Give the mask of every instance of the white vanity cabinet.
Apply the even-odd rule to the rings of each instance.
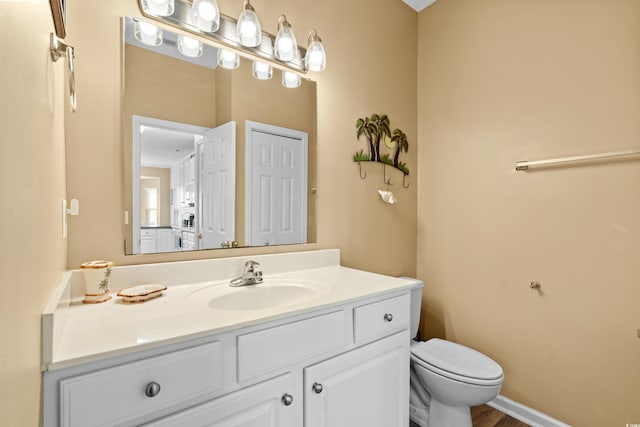
[[[44,426],[84,427],[97,426],[159,426],[310,427],[406,427],[409,422],[408,408],[409,380],[409,290],[343,303],[184,341],[143,351],[137,356],[129,354],[73,367],[45,372]]]

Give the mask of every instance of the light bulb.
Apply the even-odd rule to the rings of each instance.
[[[198,57],[202,55],[203,51],[202,42],[187,36],[179,35],[178,38],[178,50],[184,55],[188,57]]]
[[[237,22],[236,32],[239,42],[244,46],[251,47],[255,47],[260,45],[262,41],[262,36],[260,22],[253,8],[249,2],[249,0],[244,0],[243,9]]]
[[[273,70],[270,65],[261,61],[254,61],[252,68],[252,73],[254,77],[260,80],[264,80],[271,79],[273,74]]]
[[[175,5],[175,0],[142,0],[142,4],[144,9],[148,12],[155,15],[160,16],[170,16],[174,13]]]
[[[244,21],[240,24],[241,28],[240,30],[244,38],[254,38],[256,34],[257,30],[255,23],[251,21]]]
[[[216,0],[194,0],[191,9],[191,23],[201,30],[207,32],[214,32],[219,29],[220,15],[218,6]]]
[[[301,80],[300,76],[292,72],[288,71],[283,71],[282,76],[282,84],[284,87],[291,88],[295,88],[300,86],[301,84]]]
[[[146,22],[138,21],[134,20],[134,35],[136,39],[144,44],[151,46],[157,46],[161,45],[163,41],[162,34],[162,29],[152,24]]]
[[[218,49],[217,58],[217,62],[220,67],[227,69],[235,69],[239,67],[240,63],[240,59],[239,55],[234,52],[223,49]]]
[[[280,60],[285,61],[290,61],[295,59],[297,55],[297,42],[293,31],[290,24],[287,20],[285,15],[281,15],[279,19],[278,30],[275,41],[275,57]]]

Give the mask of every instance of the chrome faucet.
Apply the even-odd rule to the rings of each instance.
[[[235,287],[249,285],[253,285],[258,284],[263,282],[262,271],[256,269],[256,265],[257,266],[261,265],[257,262],[252,260],[247,260],[244,265],[244,269],[242,275],[238,277],[231,280],[230,286]]]

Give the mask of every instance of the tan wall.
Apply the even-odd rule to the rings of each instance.
[[[145,167],[141,167],[141,175],[147,177],[155,177],[151,180],[141,179],[141,188],[144,188],[144,181],[153,181],[152,186],[158,187],[158,200],[159,202],[158,225],[168,226],[171,225],[170,196],[170,168]],[[143,213],[142,200],[141,201],[141,209],[140,218],[144,219],[145,215]]]
[[[2,135],[0,146],[0,223],[2,227],[2,246],[0,250],[0,382],[0,426],[39,426],[41,397],[40,348],[40,314],[66,266],[66,242],[61,239],[61,199],[65,199],[65,176],[63,116],[65,110],[63,62],[52,63],[49,53],[49,32],[54,31],[48,2],[3,1],[0,5],[0,56],[2,63],[0,70],[0,112]]]
[[[418,123],[419,127],[418,276],[425,281],[426,326],[422,330],[429,336],[442,336],[474,347],[499,361],[507,374],[502,394],[578,427],[620,426],[639,422],[640,346],[636,331],[640,325],[640,262],[640,165],[637,159],[587,164],[515,173],[514,162],[637,148],[640,141],[640,3],[635,0],[577,0],[528,2],[447,0],[437,2],[419,15]],[[539,294],[528,287],[533,279],[543,283]]]
[[[390,114],[393,127],[400,127],[408,134],[411,147],[406,159],[412,171],[416,171],[416,48],[417,14],[398,0],[380,0],[374,9],[366,0],[349,1],[303,2],[291,0],[258,1],[254,4],[267,31],[274,33],[278,16],[285,11],[302,44],[309,29],[317,28],[323,40],[329,56],[327,71],[311,75],[318,81],[318,147],[317,244],[189,253],[125,256],[123,249],[123,147],[120,130],[120,15],[140,16],[134,1],[92,2],[70,0],[68,20],[71,29],[69,39],[78,49],[77,65],[81,107],[79,113],[67,118],[68,194],[81,200],[85,209],[70,230],[68,266],[72,268],[89,259],[108,258],[119,264],[156,262],[333,247],[342,248],[343,264],[394,275],[415,275],[416,193],[415,181],[409,189],[400,189],[401,173],[392,176],[400,203],[393,206],[383,204],[376,191],[382,187],[382,168],[371,167],[366,180],[361,180],[350,156],[365,145],[356,141],[354,124],[357,117],[376,112]],[[238,6],[235,0],[219,1],[222,13],[237,16]],[[380,37],[379,28],[384,28],[393,38]],[[94,191],[97,184],[102,192]]]

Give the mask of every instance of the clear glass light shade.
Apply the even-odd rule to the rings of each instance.
[[[283,71],[282,74],[282,84],[284,87],[291,88],[295,88],[300,86],[301,84],[301,77],[298,75],[292,72],[288,71]]]
[[[203,46],[201,41],[192,38],[187,36],[179,35],[177,45],[179,52],[188,57],[198,57],[202,55],[203,51]]]
[[[239,67],[240,63],[240,59],[239,55],[233,52],[223,49],[218,49],[217,56],[217,64],[221,67],[227,69],[235,69]]]
[[[175,5],[175,0],[142,0],[142,4],[144,9],[148,12],[155,15],[160,16],[170,16],[174,13]]]
[[[163,42],[163,36],[162,29],[152,24],[144,22],[138,21],[134,21],[134,35],[137,40],[146,45],[153,46],[160,46]]]
[[[326,66],[326,56],[324,48],[321,40],[313,30],[309,37],[309,42],[307,50],[305,57],[305,68],[310,71],[321,71],[325,70]]]
[[[278,27],[278,32],[275,39],[275,57],[280,60],[285,61],[290,61],[296,58],[298,53],[297,50],[297,43],[295,35],[289,23],[284,15],[281,15]]]
[[[214,32],[219,29],[220,17],[219,9],[216,0],[194,0],[191,9],[191,20],[192,24],[202,31],[209,32]]]
[[[255,47],[260,45],[262,41],[262,32],[259,20],[252,6],[250,5],[248,0],[245,0],[242,11],[237,22],[237,36],[240,43],[244,46],[251,47]]]
[[[252,68],[252,73],[255,78],[261,80],[267,80],[272,78],[273,74],[273,68],[268,64],[264,62],[260,61],[254,61]]]

